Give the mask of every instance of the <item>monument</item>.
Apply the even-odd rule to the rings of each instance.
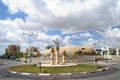
[[[66,65],[66,58],[67,56],[66,51],[63,51],[62,56],[62,65]]]
[[[55,60],[54,53],[55,51],[53,47],[51,50],[52,55],[51,53],[52,59],[51,57],[52,61],[52,65],[55,65]]]
[[[56,48],[55,49],[53,48],[50,50],[51,54],[51,64],[54,65],[59,65],[60,63],[60,56],[59,52],[60,48],[59,50],[59,44],[61,43],[60,39],[59,41],[57,37],[57,39],[52,41],[56,44]],[[61,61],[62,65],[66,65],[66,54],[67,56],[66,51],[63,51],[62,58],[62,63]],[[56,54],[55,52],[56,49]]]
[[[56,52],[57,50],[56,57],[56,64],[60,64],[59,51],[59,45],[61,42],[62,41],[58,40],[58,38],[55,40],[52,41],[56,44]]]

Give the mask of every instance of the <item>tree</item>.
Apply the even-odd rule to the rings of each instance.
[[[0,55],[0,58],[3,59],[7,59],[7,57],[4,53],[3,55]]]
[[[9,60],[9,58],[14,56],[15,58],[19,58],[23,57],[23,53],[21,52],[8,52],[5,54],[8,58]]]

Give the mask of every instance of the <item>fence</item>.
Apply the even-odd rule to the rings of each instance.
[[[105,57],[104,56],[96,55],[80,55],[78,56],[70,56],[66,57],[66,62],[69,63],[75,63],[79,64],[80,63],[85,62],[89,63],[94,62],[94,61],[96,57],[98,61],[106,60],[105,59]],[[32,62],[36,63],[40,61],[44,64],[47,63],[47,64],[51,64],[51,58],[47,56],[41,56],[43,57],[36,58],[32,58]],[[120,56],[112,55],[107,56],[109,57],[109,61],[116,61],[114,62],[120,61]],[[62,57],[60,57],[60,64],[62,61]],[[24,61],[23,59],[22,61]]]

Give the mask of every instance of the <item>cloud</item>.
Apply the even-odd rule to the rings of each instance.
[[[94,47],[94,44],[97,44],[98,42],[99,41],[92,38],[89,38],[88,40],[80,42],[82,43],[82,45]]]
[[[87,31],[86,33],[80,34],[80,37],[88,38],[94,36],[89,33]]]
[[[38,36],[33,38],[33,45],[39,46],[42,49],[46,46],[50,44],[50,45],[54,45],[54,43],[52,43],[52,40],[55,40],[56,38],[60,38],[58,39],[63,40],[63,44],[66,45],[74,45],[73,43],[73,39],[87,38],[88,40],[81,42],[83,45],[89,45],[89,47],[92,42],[96,42],[98,41],[95,39],[90,37],[94,37],[94,36],[86,31],[90,30],[95,31],[102,28],[106,29],[113,26],[119,25],[120,15],[120,0],[103,0],[105,1],[99,0],[52,0],[28,0],[30,1],[24,0],[16,0],[18,1],[12,0],[2,0],[3,4],[8,7],[8,13],[12,15],[17,14],[20,12],[27,14],[24,20],[21,18],[10,19],[10,17],[5,18],[7,19],[1,20],[0,21],[0,33],[2,42],[7,43],[5,44],[14,43],[15,40],[19,41],[24,42],[24,45],[22,44],[23,47],[28,45],[28,36],[23,35],[22,33],[24,32],[26,33],[33,32],[38,34]],[[106,31],[106,35],[105,35],[108,41],[107,42],[110,46],[114,45],[114,44],[110,42],[114,40],[112,39],[116,39],[118,44],[120,35],[120,29],[118,28],[113,28],[115,29]],[[58,29],[61,31],[61,35],[53,35],[53,36],[45,34],[44,30],[46,29]],[[78,32],[85,32],[79,35],[73,35],[73,33],[77,33]],[[102,40],[100,39],[99,41],[103,43],[104,39]],[[68,35],[68,33],[72,33],[72,35]],[[62,35],[66,35],[64,37],[60,36]]]
[[[120,46],[118,45],[120,42],[120,29],[118,28],[114,28],[111,30],[106,31],[106,37],[105,35],[107,42],[108,46],[112,47],[116,47],[115,46],[116,43],[119,48]]]
[[[113,26],[118,25],[119,21],[119,11],[118,11],[120,8],[120,0],[103,0],[105,1],[99,0],[86,0],[82,1],[76,0],[69,0],[71,1],[65,0],[38,0],[34,1],[34,0],[25,1],[17,0],[18,1],[10,0],[2,0],[4,4],[8,7],[8,11],[12,14],[16,14],[20,12],[23,12],[28,15],[27,16],[25,20],[25,21],[21,22],[24,24],[21,28],[33,30],[44,29],[44,27],[46,27],[54,29],[60,29],[64,32],[62,33],[70,33],[82,31],[87,30],[97,30],[100,28]],[[19,27],[21,26],[17,23]]]
[[[49,10],[53,12],[55,16],[54,16],[50,19],[46,20],[45,25],[47,26],[49,25],[50,27],[57,28],[61,29],[63,32],[76,32],[87,30],[98,30],[100,28],[107,27],[105,28],[112,26],[118,25],[118,18],[116,14],[117,12],[115,10],[117,5],[117,1],[113,0],[107,0],[103,1],[99,0],[86,0],[82,2],[81,2],[77,0],[72,1],[74,0],[71,1],[73,2],[65,3],[63,0],[63,3],[62,3],[59,1],[54,2],[54,4],[56,4],[53,9],[53,6],[48,8],[50,8]],[[58,4],[62,4],[64,5],[56,5]],[[71,4],[69,8],[68,5],[70,4]],[[59,12],[60,14],[56,13]],[[74,9],[75,7],[75,11]]]
[[[20,41],[23,40],[19,37],[13,32],[7,32],[6,35],[6,39],[9,40],[16,41]]]
[[[18,28],[20,27],[22,22],[21,19],[19,19],[17,18],[12,21],[12,20],[8,18],[9,19],[1,20],[0,21],[1,28],[2,27],[15,28],[13,29]]]
[[[99,38],[96,38],[94,35],[93,38],[89,37],[88,38],[90,39],[82,41],[81,42],[82,45],[86,45],[89,46],[94,47],[93,44],[95,44],[95,48],[100,48],[104,46],[105,46],[105,38],[106,40],[106,46],[110,47],[111,48],[115,48],[117,44],[117,48],[118,46],[120,49],[120,46],[118,45],[120,42],[120,29],[118,28],[107,28],[109,29],[105,29],[104,28],[105,34],[101,32],[97,33],[99,34]]]
[[[106,29],[104,30],[105,34],[101,32],[97,33],[103,38],[101,39],[99,39],[99,45],[101,43],[102,46],[106,45],[105,44],[105,38],[106,40],[107,46],[110,47],[115,47],[116,42],[118,45],[120,42],[120,29],[118,28],[108,28],[110,29]],[[120,47],[119,44],[118,47]]]
[[[106,36],[107,38],[119,40],[120,38],[120,29],[118,28],[113,28],[113,29],[106,32]]]
[[[50,36],[52,35],[47,35],[43,32],[39,32],[37,35],[36,40],[34,37],[33,45],[37,46],[41,49],[39,50],[43,50],[47,47],[46,46],[50,45],[55,47],[56,46],[54,42],[52,41],[55,40],[58,38],[60,41],[63,40],[61,36],[60,35],[56,35]],[[61,41],[61,43],[60,46],[62,43]]]
[[[72,38],[71,36],[66,36],[63,41],[63,43],[65,46],[69,46],[73,45]]]
[[[35,10],[32,9],[35,9],[33,4],[32,0],[26,1],[28,2],[19,0],[18,1],[10,0],[12,1],[6,0],[2,0],[2,1],[8,8],[8,12],[11,14],[15,14],[21,11],[22,12],[24,12],[30,14],[30,10],[32,13],[34,13]],[[30,5],[31,5],[31,6],[30,7]],[[33,11],[33,12],[32,12],[32,11]]]
[[[72,35],[71,38],[76,39],[80,39],[81,37],[80,36],[76,34],[77,35]]]
[[[46,10],[44,13],[44,10],[41,10],[45,8],[44,7],[42,3],[44,2],[41,0],[35,0],[37,1],[32,0],[26,1],[28,2],[19,0],[18,1],[10,0],[12,1],[6,0],[2,0],[4,4],[8,7],[8,12],[13,15],[19,13],[19,12],[23,12],[23,13],[27,14],[25,20],[20,19],[17,21],[19,21],[22,23],[20,24],[16,22],[17,25],[23,29],[30,30],[35,30],[40,29],[42,25],[41,24],[43,23],[41,23],[44,17],[47,17],[47,15],[45,15]],[[13,20],[10,21],[13,22],[17,19]],[[38,4],[39,2],[39,6],[38,8]],[[15,28],[15,25],[14,26]]]

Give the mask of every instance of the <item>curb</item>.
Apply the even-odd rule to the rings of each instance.
[[[20,73],[23,75],[31,75],[31,73]]]
[[[108,66],[107,68],[101,69],[100,69],[93,71],[85,72],[87,71],[83,72],[73,73],[67,73],[55,74],[43,73],[37,73],[39,74],[33,73],[24,73],[12,71],[9,71],[13,74],[18,74],[25,75],[29,75],[27,76],[31,75],[44,76],[68,76],[78,74],[84,74],[93,73],[97,72],[106,71],[110,69]]]
[[[38,75],[41,76],[50,76],[50,74],[39,73]]]

